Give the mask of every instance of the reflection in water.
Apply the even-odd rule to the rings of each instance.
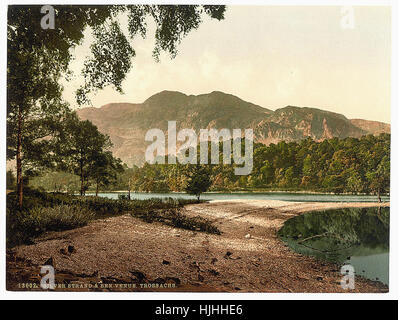
[[[355,268],[356,274],[374,280],[378,280],[388,285],[389,271],[389,208],[348,208],[342,209],[312,212],[295,217],[286,221],[283,227],[279,230],[278,235],[295,251],[307,255],[341,264],[350,264]]]

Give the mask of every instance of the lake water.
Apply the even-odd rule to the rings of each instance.
[[[251,193],[236,193],[205,193],[201,195],[201,199],[208,200],[224,200],[241,199],[276,200],[291,201],[306,202],[310,202],[314,201],[319,202],[377,202],[377,196],[361,195],[343,195],[321,194],[290,193],[284,192]],[[177,198],[194,199],[196,198],[185,193],[144,193],[141,192],[137,193],[131,193],[131,199],[165,198],[170,197],[173,198]],[[127,192],[112,192],[108,193],[99,193],[99,196],[115,199],[117,199],[119,195],[127,195]],[[387,196],[381,198],[384,201],[389,201],[389,197]]]
[[[288,244],[291,249],[302,254],[333,262],[342,265],[353,265],[356,275],[360,275],[372,280],[376,280],[388,285],[389,279],[389,208],[345,208],[307,213],[287,220],[278,233],[279,237]]]

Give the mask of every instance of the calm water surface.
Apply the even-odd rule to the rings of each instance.
[[[319,259],[333,262],[340,265],[349,264],[354,267],[356,275],[360,275],[372,280],[376,280],[388,285],[389,277],[389,208],[346,208],[307,213],[287,220],[277,234],[287,243],[292,250],[305,255],[313,256]]]
[[[377,202],[377,196],[361,195],[340,195],[318,194],[290,193],[284,193],[270,192],[268,193],[206,193],[201,196],[201,199],[208,200],[223,200],[242,199],[246,200],[250,199],[267,200],[300,201],[298,202],[310,202],[314,201],[319,202]],[[170,197],[173,198],[177,198],[194,199],[196,198],[185,193],[144,193],[141,192],[137,193],[131,193],[131,199],[165,198]],[[113,192],[111,193],[99,193],[99,196],[108,197],[108,198],[117,199],[119,195],[127,195],[127,192]],[[387,195],[386,197],[382,197],[383,201],[389,201],[389,197]]]

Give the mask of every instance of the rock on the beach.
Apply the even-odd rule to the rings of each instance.
[[[51,257],[45,261],[43,265],[49,265],[55,267],[55,265],[53,257]]]
[[[250,234],[246,234],[245,237],[246,239],[250,239],[251,237],[251,235]]]
[[[72,245],[68,245],[68,252],[71,253],[75,253],[76,251],[75,247]]]

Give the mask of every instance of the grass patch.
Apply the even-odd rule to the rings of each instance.
[[[220,234],[219,230],[212,225],[210,221],[200,217],[187,217],[180,211],[183,206],[197,201],[189,199],[157,198],[142,200],[112,199],[90,196],[83,197],[57,193],[46,193],[35,190],[25,189],[23,207],[20,211],[17,201],[17,196],[15,192],[7,193],[7,247],[12,247],[16,245],[32,243],[34,238],[48,231],[62,231],[86,225],[90,220],[123,214],[129,212],[133,216],[148,222],[157,221],[178,228]]]
[[[60,205],[53,207],[34,207],[29,210],[23,211],[15,211],[7,210],[7,246],[11,247],[17,245],[25,243],[30,244],[34,238],[47,231],[61,231],[83,226],[87,224],[95,215],[95,213],[89,209],[74,205]]]
[[[180,207],[173,207],[166,209],[160,209],[156,210],[152,209],[148,211],[135,211],[131,212],[131,216],[139,218],[149,223],[158,222],[177,228],[185,229],[195,231],[205,232],[213,234],[221,234],[220,230],[215,226],[213,225],[211,221],[206,219],[199,216],[193,217],[189,217],[183,214]]]

